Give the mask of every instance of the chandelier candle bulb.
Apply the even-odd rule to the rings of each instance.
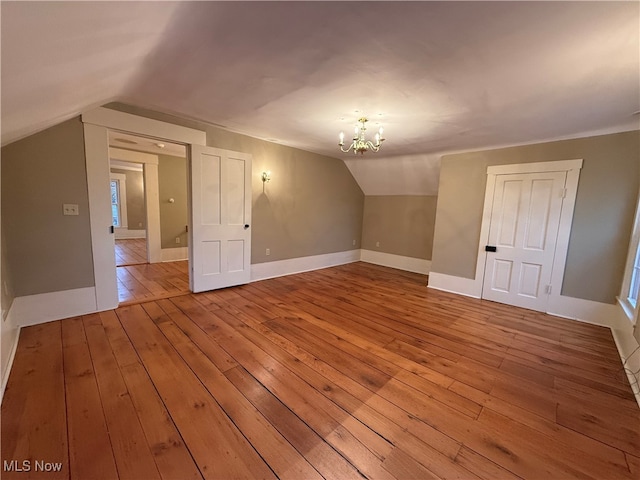
[[[339,137],[339,141],[340,139],[339,145],[343,145],[344,143],[344,132],[340,132]]]

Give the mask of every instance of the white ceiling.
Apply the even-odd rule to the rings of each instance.
[[[434,193],[441,153],[524,143],[640,128],[640,76],[640,4],[636,2],[129,2],[3,2],[1,14],[2,145],[111,101],[119,101],[224,126],[229,130],[344,159],[366,193]],[[347,138],[361,112],[384,126],[386,140],[380,153],[357,157],[337,152],[338,133],[344,129]],[[401,175],[388,175],[400,165],[406,169]]]

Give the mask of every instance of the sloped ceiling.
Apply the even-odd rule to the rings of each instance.
[[[640,61],[640,5],[636,2],[45,2],[1,2],[2,145],[111,101],[118,101],[219,125],[234,131],[346,160],[366,194],[435,193],[441,153],[640,128]],[[337,152],[337,133],[345,131],[347,139],[361,113],[384,126],[386,140],[380,153],[357,157]]]

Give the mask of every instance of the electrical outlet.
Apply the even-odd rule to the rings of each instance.
[[[270,249],[268,248],[266,248],[266,250],[265,254],[268,256],[270,255]]]
[[[79,206],[76,204],[63,204],[63,215],[68,215],[75,216],[79,215]]]
[[[178,244],[182,243],[181,242],[181,241],[180,237],[176,237],[175,239],[175,243]]]
[[[356,246],[356,240],[354,239],[352,243],[353,246]]]
[[[376,242],[376,247],[380,247],[380,242],[378,242],[380,241]]]

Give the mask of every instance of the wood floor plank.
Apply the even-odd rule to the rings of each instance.
[[[117,477],[118,473],[93,366],[84,330],[82,319],[78,317],[62,321],[62,334],[69,440],[69,450],[71,478],[113,479]]]
[[[484,480],[493,480],[497,479],[508,480],[516,480],[521,478],[503,467],[489,460],[485,457],[463,445],[456,459],[458,463],[474,473]]]
[[[190,450],[204,478],[238,478],[242,477],[265,478],[275,478],[273,472],[259,456],[233,424],[229,423],[222,409],[206,390],[140,306],[119,308],[118,315],[124,328],[136,349]],[[182,386],[179,390],[174,387],[178,384]]]
[[[371,391],[326,364],[318,365],[322,361],[295,345],[304,346],[304,342],[295,344],[269,331],[265,325],[254,322],[260,333],[251,329],[237,328],[241,332],[264,350],[271,354],[317,390],[329,398],[364,424],[368,425],[379,434],[432,472],[445,478],[473,479],[473,473],[455,464],[452,459],[457,455],[460,445],[381,397],[373,395]],[[237,324],[231,316],[223,319],[233,325]],[[241,319],[246,319],[245,315],[237,314]],[[288,342],[287,346],[281,342]]]
[[[116,265],[119,266],[147,263],[147,240],[144,238],[137,238],[133,239],[115,239],[115,245]]]
[[[99,389],[106,421],[110,436],[118,473],[120,478],[136,480],[142,478],[151,480],[160,478],[151,450],[146,439],[128,390],[110,346],[98,314],[83,316],[83,322],[97,382]]]
[[[356,468],[335,450],[327,442],[280,401],[259,382],[240,366],[228,370],[225,374],[229,379],[245,396],[281,433],[298,451],[302,453],[321,475],[326,478],[355,479],[359,480],[363,478]]]
[[[278,362],[256,347],[246,344],[241,335],[236,333],[213,314],[205,309],[190,297],[177,297],[171,301],[209,333],[248,371],[279,398],[283,398],[293,411],[324,438],[357,468],[365,474],[381,478],[393,478],[380,465],[380,459],[386,452],[375,451],[379,440],[374,432],[366,428],[360,431],[358,437],[342,424],[348,414],[296,376],[291,374]],[[392,445],[386,445],[386,450],[390,449]]]
[[[266,461],[277,476],[282,479],[290,478],[321,479],[321,476],[232,384],[224,375],[173,322],[163,322],[158,325],[167,338],[177,349],[186,362],[197,375],[228,416],[256,448],[261,457]]]
[[[135,408],[160,474],[163,480],[203,479],[171,417],[123,329],[117,316],[113,310],[99,314],[104,329],[119,366],[128,391]]]
[[[360,262],[194,295],[179,291],[188,281],[188,262],[129,266],[117,273],[122,297],[137,303],[111,311],[22,329],[14,366],[2,404],[2,461],[62,456],[61,478],[159,478],[166,480],[216,478],[322,478],[559,479],[570,478],[632,480],[640,474],[640,411],[625,375],[610,330],[496,303],[428,289],[426,276]],[[33,472],[3,472],[3,478],[30,478]]]
[[[61,322],[57,321],[22,330],[14,363],[3,398],[1,438],[2,478],[9,479],[17,478],[26,479],[41,477],[43,473],[37,472],[35,462],[39,461],[60,464],[60,468],[46,474],[49,479],[68,479],[70,475],[67,436],[67,423],[65,403],[63,360],[61,333]],[[20,468],[26,467],[23,463],[27,460],[30,471],[21,472],[5,467],[5,462],[13,462]]]

